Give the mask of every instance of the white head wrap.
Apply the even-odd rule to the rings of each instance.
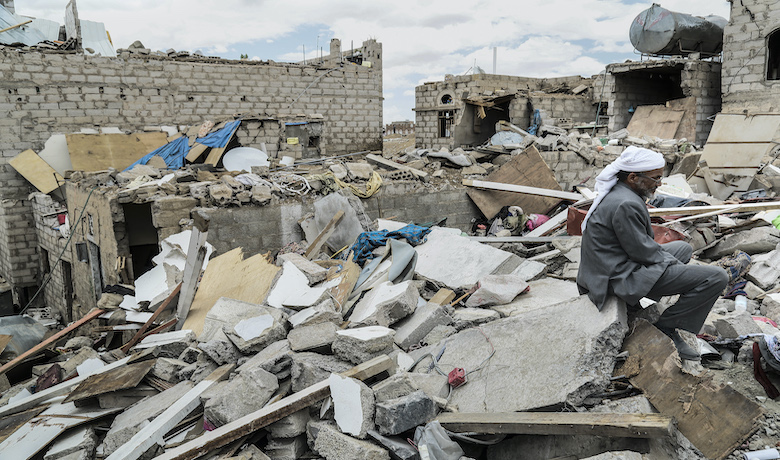
[[[582,224],[581,228],[584,232],[588,220],[594,211],[603,199],[611,190],[616,184],[618,180],[616,176],[619,171],[634,172],[644,172],[665,167],[666,163],[663,156],[659,153],[648,149],[630,146],[623,151],[623,152],[617,160],[605,167],[603,171],[596,177],[595,191],[597,195],[586,216]]]

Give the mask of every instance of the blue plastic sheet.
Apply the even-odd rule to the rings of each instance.
[[[236,120],[228,123],[221,129],[211,133],[202,138],[196,139],[196,142],[209,147],[216,148],[225,148],[231,136],[231,135],[240,123],[240,120]]]
[[[173,141],[164,145],[151,152],[129,166],[125,171],[129,170],[139,164],[147,164],[152,157],[159,156],[164,160],[167,166],[171,169],[178,169],[184,166],[184,160],[189,150],[188,138],[185,135]]]
[[[405,238],[412,246],[420,244],[425,241],[425,236],[430,232],[430,228],[410,224],[400,229],[395,231],[382,230],[373,232],[364,232],[360,234],[350,250],[354,252],[353,261],[362,265],[366,260],[374,258],[372,251],[377,247],[386,245],[388,239],[396,239]]]
[[[533,115],[531,125],[527,130],[529,134],[536,135],[540,126],[542,122],[540,113],[539,109],[535,109]]]

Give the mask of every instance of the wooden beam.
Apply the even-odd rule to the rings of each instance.
[[[658,438],[670,436],[674,424],[672,417],[658,414],[594,413],[560,412],[510,412],[508,413],[442,413],[436,418],[445,429],[456,432],[471,432],[487,434],[567,435],[585,435],[638,438]]]
[[[18,24],[0,30],[0,34],[1,33],[12,30],[32,22],[32,19],[30,19]]]
[[[711,206],[696,206],[668,208],[652,208],[648,210],[650,217],[679,215],[683,216],[710,213],[716,211],[728,210],[724,212],[757,212],[769,210],[775,210],[780,209],[780,201],[772,201],[770,202],[748,203]]]
[[[136,333],[127,344],[126,344],[120,348],[125,354],[144,337],[147,331],[156,320],[166,309],[176,295],[180,292],[183,283],[179,283],[176,287],[157,309],[149,319]]]
[[[494,190],[513,192],[529,194],[557,198],[574,201],[578,201],[583,199],[582,195],[578,193],[569,192],[517,185],[468,179],[463,179],[462,184],[465,186],[470,186],[487,189]]]
[[[220,427],[178,447],[168,450],[163,454],[157,457],[156,460],[191,460],[208,454],[212,451],[226,445],[235,440],[259,430],[280,419],[307,407],[329,396],[330,390],[327,380],[317,383],[267,406]],[[358,365],[340,375],[342,375],[362,380],[378,374],[391,368],[394,363],[389,357],[383,355]]]
[[[343,315],[347,312],[343,308],[353,290],[361,272],[361,268],[350,258],[344,262],[344,267],[338,275],[341,279],[338,285],[330,288],[328,291],[336,304],[339,312]]]
[[[306,259],[310,260],[318,254],[321,248],[334,232],[336,227],[341,221],[345,214],[343,210],[339,210],[318,235],[308,248],[304,255]]]
[[[79,320],[30,349],[18,356],[1,367],[0,368],[0,375],[12,369],[29,357],[34,355],[51,345],[69,333],[77,329],[88,322],[104,313],[105,311],[101,309],[94,309]]]
[[[550,243],[554,241],[564,241],[573,238],[572,236],[564,235],[565,236],[541,237],[515,236],[503,237],[494,237],[485,236],[487,237],[469,236],[467,239],[481,243]]]
[[[193,227],[187,251],[187,258],[184,270],[181,292],[179,297],[176,314],[177,322],[174,330],[181,330],[186,319],[195,296],[198,280],[200,276],[206,256],[206,243],[208,234],[209,216],[200,211],[194,211],[193,216],[195,225]]]
[[[366,160],[370,163],[392,170],[406,171],[410,172],[424,181],[428,179],[428,173],[424,171],[417,169],[386,159],[381,156],[373,154],[366,155]]]
[[[234,368],[236,364],[228,364],[220,367],[199,383],[171,405],[138,432],[129,440],[114,451],[106,460],[137,460],[151,447],[156,444],[164,445],[163,436],[183,420],[201,403],[200,396],[203,392],[214,384],[226,379]]]

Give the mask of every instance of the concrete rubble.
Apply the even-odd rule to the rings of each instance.
[[[628,129],[623,122],[581,124],[557,106],[559,97],[573,107],[624,103],[614,94],[624,69],[590,78],[529,79],[516,89],[501,89],[503,76],[450,76],[443,82],[420,85],[421,102],[419,135],[354,153],[343,152],[356,138],[333,139],[330,115],[245,112],[137,129],[135,133],[106,127],[85,142],[85,133],[54,134],[43,150],[20,153],[8,169],[29,182],[30,222],[40,243],[41,266],[58,277],[30,307],[24,324],[0,324],[0,422],[7,431],[30,436],[0,438],[0,458],[86,459],[175,458],[409,460],[428,458],[422,445],[410,442],[445,416],[479,416],[489,426],[445,432],[467,453],[460,459],[587,458],[595,460],[669,458],[703,460],[710,446],[688,439],[687,424],[702,404],[717,417],[734,416],[731,404],[749,403],[765,413],[742,431],[709,433],[711,441],[730,440],[714,457],[730,460],[777,443],[780,415],[768,388],[753,380],[753,343],[780,337],[780,200],[780,160],[766,153],[749,172],[727,184],[709,171],[719,167],[702,144],[702,107],[686,112],[690,138],[662,138]],[[656,149],[667,159],[666,177],[652,204],[675,212],[652,214],[663,231],[694,246],[694,263],[723,265],[732,277],[698,336],[716,351],[703,355],[700,369],[690,369],[673,353],[659,357],[627,350],[641,322],[615,297],[600,311],[576,288],[580,238],[574,217],[592,193],[595,175],[630,145]],[[63,144],[69,161],[110,136],[137,136],[119,143],[125,147],[155,136],[155,146],[95,169],[70,167],[48,170],[58,181],[50,188],[27,166],[51,157],[55,145]],[[152,59],[156,62],[222,65],[216,59],[181,51],[153,52],[138,42],[119,52],[121,59]],[[676,418],[662,434],[615,433],[614,414]],[[636,385],[637,377],[652,370],[660,383],[700,378],[666,407],[652,399],[679,389]],[[79,422],[45,442],[35,440],[58,416],[44,412],[71,403],[77,414],[59,417]],[[549,414],[605,414],[585,432],[572,431],[575,424],[544,419]],[[435,136],[424,120],[436,113],[466,140],[461,147],[451,136]],[[234,148],[257,149],[264,162],[228,167]],[[43,44],[20,47],[18,52],[72,52],[78,44]],[[656,315],[675,299],[643,300],[639,319]],[[334,42],[339,67],[369,68],[374,55],[345,59]],[[163,152],[132,162],[157,148],[181,147],[175,166]],[[503,422],[497,418],[520,414],[538,418],[539,425]],[[160,440],[150,444],[136,438],[148,426],[159,427]],[[475,181],[492,182],[497,194],[483,200],[470,193],[492,189]],[[535,103],[532,126],[516,124]],[[777,380],[766,355],[756,363]],[[11,200],[3,200],[4,219],[13,217]],[[463,97],[448,94],[465,83],[471,85]],[[697,72],[670,61],[686,78]],[[440,108],[458,105],[454,119]],[[628,106],[610,105],[609,112],[627,112]],[[64,259],[49,257],[69,248]],[[730,396],[718,401],[715,388]],[[496,88],[481,85],[494,77]],[[220,145],[207,140],[227,136]]]

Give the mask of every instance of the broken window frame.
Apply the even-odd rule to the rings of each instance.
[[[438,112],[438,138],[450,138],[453,136],[454,114],[455,110],[443,110]]]

